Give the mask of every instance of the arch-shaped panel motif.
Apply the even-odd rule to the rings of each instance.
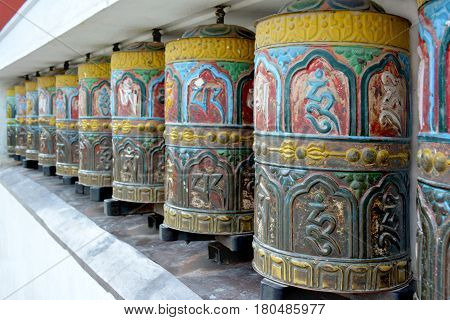
[[[280,131],[282,126],[282,83],[280,73],[275,65],[271,63],[263,53],[257,53],[255,60],[255,69],[256,71],[254,83],[254,92],[255,126],[257,130],[266,129],[263,131]],[[271,101],[270,97],[274,95],[276,97],[275,101]]]
[[[160,141],[155,144],[148,153],[149,153],[149,170],[148,175],[149,173],[148,179],[149,183],[158,184],[163,184],[164,182],[165,164],[166,166],[165,159],[165,146],[164,139],[160,139]]]
[[[232,124],[234,111],[233,86],[229,77],[212,65],[208,64],[204,64],[195,70],[184,80],[183,87],[182,120],[186,123],[204,123],[204,121],[224,124]],[[201,109],[204,113],[203,118],[198,113],[198,119],[193,116],[197,113],[193,113],[192,108]],[[218,111],[221,121],[217,122],[217,119],[209,119],[210,115],[216,117]],[[211,112],[208,117],[205,116]]]
[[[303,59],[292,66],[287,73],[286,77],[284,90],[285,132],[293,132],[292,123],[292,111],[291,104],[293,103],[291,93],[296,91],[291,86],[296,84],[296,77],[298,73],[312,66],[313,75],[305,76],[309,80],[299,79],[300,83],[304,83],[305,89],[307,93],[300,105],[304,104],[305,110],[305,116],[311,123],[318,134],[329,134],[333,132],[333,126],[337,134],[350,135],[356,135],[356,125],[357,105],[355,89],[356,87],[356,77],[352,69],[340,62],[332,55],[328,51],[317,49],[307,54]],[[348,115],[345,119],[346,123],[340,122],[338,117],[335,112],[344,112]],[[339,91],[332,82],[338,83],[346,89]],[[326,61],[326,64],[320,63],[315,65],[314,61]],[[345,110],[346,104],[348,100],[349,109]],[[344,74],[340,76],[336,71]],[[335,111],[332,110],[337,107]],[[342,131],[340,127],[344,128]]]
[[[145,171],[145,151],[130,138],[127,138],[120,142],[120,145],[116,145],[117,141],[113,145],[115,149],[114,156],[114,180],[126,183],[140,183],[142,184],[146,182]]]
[[[427,50],[429,62],[428,85],[429,90],[429,94],[428,101],[429,99],[428,121],[428,125],[430,130],[434,132],[436,131],[435,118],[435,80],[436,72],[435,68],[436,58],[436,52],[434,46],[433,38],[431,34],[419,23],[419,34],[421,38],[425,43]]]
[[[184,184],[182,175],[182,171],[181,166],[177,158],[174,154],[175,150],[171,148],[167,148],[166,155],[165,176],[166,174],[165,184],[166,198],[166,202],[170,204],[177,205],[182,205],[182,190]],[[177,201],[180,197],[181,201]]]
[[[130,72],[124,72],[114,85],[114,98],[115,102],[114,107],[114,115],[121,117],[144,117],[146,112],[145,108],[147,99],[147,93],[146,86],[143,81]]]
[[[291,221],[291,225],[288,231],[290,240],[289,249],[293,252],[312,256],[336,258],[351,258],[356,257],[358,244],[353,240],[358,238],[357,202],[352,192],[341,186],[332,178],[321,174],[312,174],[301,183],[293,187],[287,192],[284,205],[284,217]]]
[[[253,125],[253,111],[254,79],[254,71],[240,78],[237,83],[236,88],[236,95],[235,99],[236,111],[237,116],[236,123],[239,124],[249,125]]]
[[[407,216],[408,212],[408,191],[404,181],[398,174],[389,174],[384,177],[374,186],[368,190],[361,200],[360,213],[364,230],[360,249],[364,257],[375,258],[394,256],[407,253],[409,234],[409,228]]]
[[[88,115],[96,117],[111,117],[110,98],[110,90],[111,90],[109,81],[104,80],[100,80],[97,84],[93,85],[91,92],[89,96],[90,98],[90,102],[88,105]]]
[[[410,109],[409,85],[409,81],[397,57],[391,54],[387,54],[380,62],[368,68],[361,78],[361,99],[362,103],[365,107],[361,109],[361,134],[364,136],[406,137],[409,135],[408,126],[409,113]]]
[[[101,136],[100,138],[93,142],[92,146],[94,157],[94,163],[95,167],[94,170],[99,171],[108,171],[112,170],[112,158],[113,154],[112,149],[112,142],[110,136]]]
[[[253,210],[254,194],[255,183],[254,176],[255,173],[254,168],[254,156],[252,152],[245,160],[238,164],[236,171],[237,194],[237,198],[234,204],[234,210]]]
[[[165,76],[165,121],[169,123],[172,122],[181,122],[181,113],[178,104],[182,99],[182,90],[179,78],[175,73],[169,65],[166,69]]]
[[[165,87],[165,75],[163,71],[162,74],[155,78],[150,81],[148,92],[149,92],[148,99],[148,117],[152,119],[164,119],[164,108],[165,90],[164,85]]]
[[[439,49],[439,113],[439,131],[443,133],[450,133],[448,132],[450,125],[450,93],[448,81],[450,81],[450,27],[446,31]]]
[[[284,235],[282,225],[282,205],[284,197],[283,190],[277,181],[274,180],[266,168],[262,166],[258,166],[256,171],[255,184],[256,182],[255,195],[255,237],[261,241],[269,244],[277,248],[280,248],[284,242],[283,239]]]
[[[183,171],[183,176],[187,190],[186,197],[187,195],[186,203],[188,207],[204,210],[232,210],[231,205],[234,201],[234,194],[231,190],[234,185],[234,177],[233,170],[229,163],[219,158],[211,151],[204,151],[199,153],[192,159],[187,162]]]

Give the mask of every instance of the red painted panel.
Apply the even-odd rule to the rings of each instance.
[[[26,0],[4,0],[0,1],[0,31],[16,13],[18,11],[25,1]]]

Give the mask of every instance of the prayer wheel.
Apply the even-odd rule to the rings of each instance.
[[[212,25],[203,25],[185,33],[182,38],[166,44],[165,107],[166,131],[166,199],[164,211],[164,222],[169,228],[192,233],[218,235],[233,235],[253,233],[253,193],[254,189],[253,124],[252,94],[253,86],[254,33],[242,27],[223,23],[224,12],[220,8],[217,13],[219,23]]]
[[[164,123],[164,45],[160,42],[143,42],[132,44],[118,52],[113,52],[111,60],[111,83],[113,102],[112,119],[114,167],[113,198],[122,201],[142,203],[164,203],[164,168],[165,164]]]
[[[7,149],[8,155],[13,156],[17,153],[15,152],[16,146],[16,125],[17,123],[15,118],[16,116],[15,90],[14,87],[7,89],[6,94],[6,111],[7,133]]]
[[[79,145],[80,149],[79,160],[79,183],[85,186],[94,187],[111,187],[112,183],[112,140],[111,131],[110,84],[110,60],[106,57],[99,57],[86,63],[79,65],[78,69],[79,85]]]
[[[16,113],[16,119],[17,123],[16,132],[16,146],[15,151],[16,155],[20,156],[25,157],[26,153],[27,145],[27,137],[26,114],[27,109],[26,96],[26,91],[24,85],[17,85],[14,87],[15,93],[15,103],[17,112]]]
[[[419,127],[417,164],[418,164],[417,207],[418,218],[417,246],[417,273],[418,277],[417,294],[420,299],[450,299],[450,221],[449,217],[450,207],[450,104],[450,52],[449,48],[450,38],[450,2],[446,0],[419,0],[419,55],[421,59],[419,69]]]
[[[65,177],[78,177],[79,155],[78,115],[78,77],[76,69],[69,70],[63,75],[56,75],[56,82],[55,110],[56,122],[56,174]]]
[[[39,113],[38,98],[37,81],[25,81],[26,97],[26,113],[27,135],[27,139],[26,160],[34,161],[38,162],[39,148],[39,140],[40,136],[39,123]]]
[[[390,290],[407,285],[411,277],[409,233],[409,179],[408,174],[410,163],[410,91],[409,22],[402,18],[384,13],[384,9],[369,0],[298,0],[287,4],[278,14],[258,21],[256,27],[255,79],[254,99],[255,119],[255,229],[253,266],[262,276],[286,285],[314,290],[341,293],[374,292]]]
[[[55,75],[48,75],[37,77],[38,100],[39,114],[39,132],[40,136],[39,141],[39,152],[38,157],[39,165],[43,166],[56,167],[56,121],[54,109],[55,109],[55,102],[56,82]]]

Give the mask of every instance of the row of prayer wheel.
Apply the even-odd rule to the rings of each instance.
[[[141,203],[164,203],[164,223],[171,228],[190,233],[221,235],[254,234],[254,269],[265,277],[287,285],[316,290],[336,292],[378,292],[404,287],[411,281],[409,189],[410,149],[412,103],[409,37],[410,22],[385,12],[383,8],[370,0],[297,0],[286,5],[279,14],[257,21],[255,34],[242,27],[223,24],[223,10],[218,10],[218,24],[200,26],[185,33],[182,38],[163,45],[159,42],[133,44],[113,54],[110,61],[103,57],[78,66],[78,75],[57,75],[53,82],[38,78],[38,83],[28,82],[8,92],[8,103],[17,106],[16,123],[11,119],[8,134],[9,151],[31,159],[56,161],[58,175],[79,177],[80,183],[87,186],[113,187],[113,199]],[[418,160],[420,169],[418,203],[419,220],[419,298],[446,298],[449,242],[448,220],[449,200],[447,164],[448,116],[448,32],[447,25],[449,4],[444,0],[420,1],[421,98],[421,130]]]

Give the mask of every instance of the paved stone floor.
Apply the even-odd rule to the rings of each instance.
[[[174,242],[161,242],[157,232],[148,228],[147,215],[136,215],[121,217],[110,217],[105,215],[103,209],[103,202],[99,203],[90,201],[89,196],[76,194],[74,185],[63,185],[62,180],[57,177],[46,177],[38,170],[25,169],[17,165],[17,169],[23,174],[37,182],[62,199],[67,203],[86,215],[100,227],[138,250],[170,272],[192,290],[204,299],[259,299],[259,284],[262,278],[253,271],[250,261],[228,265],[220,265],[208,260],[207,242],[192,242],[188,244],[182,241]]]

